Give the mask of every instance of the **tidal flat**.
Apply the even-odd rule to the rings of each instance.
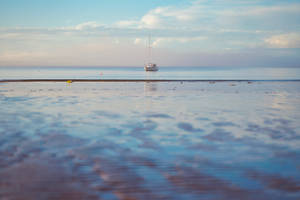
[[[193,200],[206,199],[300,199],[300,81],[269,81],[233,82],[97,82],[72,83],[54,82],[20,82],[0,83],[0,199],[10,200],[37,199],[41,200],[90,199],[124,200],[143,199],[189,199]]]

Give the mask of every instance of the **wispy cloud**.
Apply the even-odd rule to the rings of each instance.
[[[128,27],[139,29],[150,29],[158,37],[158,40],[169,40],[170,37],[178,38],[184,36],[196,39],[200,37],[209,39],[215,46],[213,41],[218,41],[221,39],[227,40],[226,44],[235,46],[242,41],[246,41],[252,49],[253,44],[258,44],[258,48],[267,44],[265,38],[272,37],[273,34],[278,35],[283,34],[300,33],[299,20],[300,22],[300,3],[291,3],[279,4],[275,2],[271,5],[258,4],[259,1],[229,1],[225,3],[218,1],[195,1],[188,5],[181,7],[171,6],[161,7],[151,10],[138,20],[130,22]],[[125,21],[122,26],[126,27]],[[220,45],[224,45],[223,41]],[[244,44],[241,48],[245,48]],[[278,47],[275,44],[274,48]]]
[[[220,6],[220,1],[213,1],[209,4],[205,1],[195,1],[188,5],[181,7],[171,6],[159,7],[149,11],[139,19],[135,20],[124,20],[118,21],[112,24],[103,24],[93,21],[86,22],[72,26],[51,28],[32,28],[28,27],[8,28],[0,28],[0,38],[5,39],[23,37],[26,35],[57,35],[61,34],[83,36],[92,36],[99,37],[103,36],[122,37],[136,38],[145,35],[151,31],[156,38],[185,37],[195,38],[204,37],[213,40],[223,37],[228,40],[228,36],[233,35],[236,40],[243,40],[246,34],[253,39],[253,33],[255,36],[255,40],[260,40],[261,44],[265,44],[265,38],[274,35],[288,34],[293,33],[300,33],[300,28],[299,24],[300,18],[300,3],[296,4],[275,5],[271,6],[261,5],[257,5],[254,3],[241,3],[243,1],[233,1],[240,4],[231,7],[229,2],[226,7]]]
[[[75,30],[84,30],[93,29],[101,27],[101,25],[96,22],[92,21],[88,22],[87,22],[79,24],[75,26]],[[69,28],[71,29],[74,27]]]
[[[199,41],[205,40],[208,38],[199,36],[200,37],[165,37],[157,38],[153,41],[152,45],[155,47],[163,47],[174,46],[174,42],[176,46],[176,43],[183,44],[190,43],[194,44]]]
[[[274,35],[270,37],[265,39],[265,43],[270,47],[275,48],[300,48],[300,33],[290,33],[288,34]]]

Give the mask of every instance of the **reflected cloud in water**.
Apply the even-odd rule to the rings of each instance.
[[[144,85],[144,89],[145,95],[150,94],[152,93],[150,92],[154,92],[158,90],[158,83],[154,82],[145,82]]]
[[[217,82],[213,84],[204,82],[196,83],[73,83],[69,85],[62,83],[42,83],[2,84],[0,94],[0,191],[0,197],[6,199],[159,199],[300,199],[300,177],[299,173],[300,159],[300,111],[299,106],[300,88],[298,82],[266,82],[249,84],[241,82],[234,83],[234,87],[227,83]],[[272,109],[274,102],[281,102],[280,106]]]

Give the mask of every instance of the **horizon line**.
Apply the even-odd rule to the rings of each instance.
[[[23,68],[42,68],[47,67],[60,68],[66,67],[67,68],[91,68],[134,68],[142,68],[145,66],[143,65],[138,65],[140,66],[135,65],[129,66],[131,65],[126,66],[110,65],[93,65],[81,66],[73,65],[75,66],[69,65],[60,65],[62,66],[56,65],[46,65],[36,66],[38,65],[33,66],[29,66],[29,65],[24,66],[18,65],[20,66],[0,66],[0,68]],[[196,66],[179,66],[163,65],[159,65],[159,67],[165,68],[169,68],[173,67],[178,68],[182,67],[184,68],[188,67],[195,68],[202,68],[215,67],[234,68],[278,68],[300,68],[300,64],[299,66],[234,66],[226,65],[222,66],[218,65],[210,66],[200,66],[202,65]]]

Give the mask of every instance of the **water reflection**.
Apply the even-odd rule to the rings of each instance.
[[[154,82],[145,82],[144,85],[144,89],[145,95],[149,94],[149,93],[157,91],[158,87],[158,83]]]
[[[300,199],[300,149],[299,103],[300,89],[298,82],[286,83],[276,82],[256,84],[238,83],[233,87],[226,83],[144,83],[73,83],[69,86],[61,83],[34,84],[30,83],[14,84],[3,84],[0,93],[0,187],[0,197],[4,199],[220,199]],[[275,110],[270,108],[274,102],[285,102]],[[273,95],[274,92],[285,95]],[[236,93],[237,87],[240,93]]]

